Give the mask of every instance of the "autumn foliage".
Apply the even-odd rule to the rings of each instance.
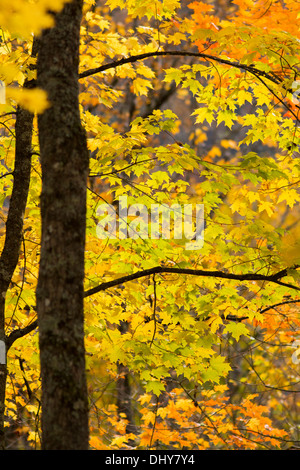
[[[299,442],[299,362],[300,352],[299,281],[300,247],[299,202],[300,165],[298,159],[299,144],[300,36],[299,32],[300,2],[289,0],[217,0],[186,2],[174,0],[153,1],[85,0],[80,35],[79,93],[81,122],[86,131],[90,160],[88,177],[85,258],[85,342],[91,449],[190,449],[194,450],[285,449]],[[60,11],[64,2],[56,0],[0,2],[1,34],[0,77],[2,82],[0,111],[1,201],[0,249],[4,251],[9,204],[13,185],[16,141],[15,124],[17,106],[34,113],[30,185],[23,223],[19,260],[5,298],[5,334],[8,339],[8,373],[5,404],[5,428],[8,448],[40,449],[40,365],[36,303],[41,241],[40,196],[42,186],[37,117],[51,105],[44,90],[35,86],[36,58],[32,52],[33,36],[54,25],[48,10]],[[171,220],[171,236],[142,237],[140,214],[145,208],[150,213],[154,206],[204,204],[204,243],[198,248],[189,237],[174,238],[175,226]],[[121,227],[119,198],[133,209],[126,222],[132,236],[99,237],[100,207],[111,207]],[[152,223],[149,219],[146,225],[149,235]]]

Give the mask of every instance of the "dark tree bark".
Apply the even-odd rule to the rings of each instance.
[[[118,378],[116,384],[116,389],[117,397],[116,402],[117,406],[118,414],[125,414],[128,424],[126,428],[126,433],[137,433],[137,428],[135,424],[134,417],[134,413],[132,407],[132,392],[130,382],[129,380],[130,374],[128,367],[118,361],[117,366]],[[128,322],[122,321],[118,328],[122,335],[127,332],[129,326]]]
[[[5,449],[4,426],[5,396],[7,372],[6,356],[7,348],[5,332],[5,297],[18,262],[22,238],[23,222],[23,218],[26,206],[30,180],[31,162],[32,151],[31,147],[32,139],[33,115],[28,111],[18,107],[17,111],[15,129],[16,140],[15,161],[13,176],[13,186],[6,223],[6,229],[5,242],[0,260],[0,339],[5,345],[5,352],[1,354],[0,375],[0,449]]]
[[[7,373],[6,354],[13,341],[12,337],[9,339],[5,334],[5,297],[10,285],[15,270],[18,263],[22,238],[23,226],[23,220],[28,196],[30,181],[32,150],[33,114],[27,110],[18,107],[16,112],[15,131],[15,137],[16,141],[15,150],[15,160],[13,174],[13,186],[6,223],[5,242],[0,259],[0,341],[6,346],[1,350],[0,371],[0,450],[5,449],[4,417],[5,407],[5,398]],[[34,38],[32,52],[32,56],[35,57],[38,50],[38,41]],[[24,84],[24,88],[33,88],[36,83],[26,80]]]
[[[85,133],[81,125],[78,101],[78,82],[79,38],[82,4],[81,0],[75,0],[66,4],[62,12],[55,15],[55,26],[42,32],[37,67],[38,86],[46,90],[51,105],[38,119],[42,175],[41,213],[42,223],[41,257],[37,293],[37,302],[42,388],[42,448],[46,450],[73,450],[88,449],[88,408],[85,366],[83,303],[84,258],[86,215],[86,187],[88,172],[88,153]]]

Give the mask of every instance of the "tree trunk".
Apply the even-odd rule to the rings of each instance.
[[[126,433],[137,433],[137,428],[134,421],[134,414],[132,406],[132,392],[130,383],[129,378],[130,375],[128,367],[118,361],[117,364],[118,378],[116,384],[117,399],[116,399],[118,415],[125,414],[126,418],[128,422],[126,429]],[[121,321],[118,328],[122,335],[128,331],[129,325],[127,321]]]
[[[8,344],[5,334],[5,297],[18,262],[22,238],[23,220],[25,210],[27,202],[30,180],[32,149],[33,114],[28,111],[18,107],[16,115],[15,134],[16,139],[15,156],[15,162],[13,176],[13,186],[6,223],[6,230],[4,247],[0,259],[0,339],[1,343],[0,366],[0,449],[5,449],[4,428],[5,395],[7,372],[6,356]],[[24,87],[30,88],[31,83],[26,82]]]
[[[42,388],[42,448],[46,450],[73,450],[88,449],[88,408],[85,366],[83,303],[84,258],[86,215],[86,187],[88,172],[88,153],[85,133],[81,125],[78,101],[78,80],[79,38],[82,4],[81,0],[75,0],[66,4],[63,11],[55,15],[55,27],[42,32],[37,67],[38,86],[46,90],[51,105],[38,119],[42,175],[41,213],[42,223],[41,257],[37,293],[37,302]]]
[[[13,187],[9,205],[8,214],[6,222],[6,230],[4,247],[0,259],[0,314],[0,378],[0,450],[5,449],[4,421],[7,370],[6,358],[8,349],[12,343],[5,334],[5,297],[18,262],[22,238],[23,226],[23,220],[28,196],[30,181],[32,150],[33,114],[27,110],[18,107],[16,112],[15,133],[16,144],[15,145],[15,161],[13,175]],[[32,50],[32,56],[36,57],[38,50],[38,40],[34,38]],[[25,79],[24,88],[31,88],[35,87],[35,82]]]

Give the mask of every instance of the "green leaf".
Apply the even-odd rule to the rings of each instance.
[[[202,380],[205,381],[210,381],[215,383],[219,383],[220,382],[220,378],[226,376],[226,375],[231,368],[230,365],[225,362],[225,358],[223,356],[217,355],[219,356],[216,356],[211,359],[209,367],[202,373]]]
[[[152,392],[154,395],[159,396],[165,389],[164,385],[159,381],[151,381],[147,383],[146,382],[145,388],[146,392]]]
[[[240,336],[245,335],[246,337],[249,333],[248,328],[241,322],[231,322],[225,327],[225,331],[231,334],[234,339],[239,340]]]

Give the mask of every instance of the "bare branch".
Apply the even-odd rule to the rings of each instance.
[[[280,281],[280,279],[288,275],[288,270],[284,269],[272,275],[266,275],[254,273],[240,274],[236,274],[219,271],[209,271],[197,269],[186,269],[162,266],[158,266],[144,270],[103,283],[84,292],[84,296],[87,297],[110,288],[133,280],[155,274],[160,274],[164,273],[189,275],[203,277],[211,277],[241,281],[263,281],[272,282],[296,290],[300,290],[300,287]]]
[[[23,328],[17,329],[11,332],[6,338],[6,344],[7,352],[9,349],[16,340],[25,336],[30,333],[36,329],[38,325],[38,321],[36,320]]]
[[[199,58],[203,59],[207,61],[214,61],[219,63],[228,65],[248,72],[256,76],[261,76],[266,78],[276,84],[282,83],[282,79],[276,76],[275,76],[251,66],[234,61],[203,53],[199,53],[187,51],[154,51],[124,58],[105,64],[96,68],[90,69],[80,73],[79,76],[80,79],[103,72],[107,70],[121,66],[125,64],[132,63],[149,58],[153,57],[162,56],[170,56],[193,57]]]

